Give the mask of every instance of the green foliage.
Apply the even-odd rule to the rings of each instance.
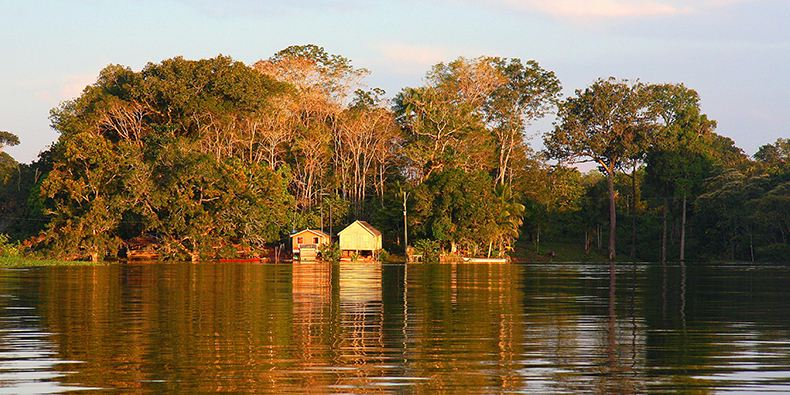
[[[490,240],[490,231],[496,226],[497,214],[496,198],[493,191],[491,178],[483,172],[468,174],[456,169],[452,169],[432,174],[422,185],[415,190],[411,221],[415,222],[413,228],[417,234],[440,242],[445,246],[454,243],[469,245],[487,245]]]
[[[382,263],[387,263],[388,259],[389,259],[390,255],[388,251],[384,249],[382,249],[376,252],[376,260]]]
[[[760,147],[754,156],[755,160],[759,163],[765,173],[776,176],[784,176],[784,178],[790,177],[790,138],[779,138],[774,144],[767,144]]]
[[[97,83],[87,88],[83,95],[51,112],[53,125],[62,134],[54,148],[54,167],[42,185],[42,191],[51,203],[52,220],[46,228],[50,249],[59,256],[74,257],[89,256],[94,260],[116,252],[121,238],[149,233],[158,235],[161,257],[177,259],[196,259],[213,255],[215,247],[240,239],[256,247],[280,238],[291,218],[286,208],[293,206],[286,179],[243,153],[248,146],[242,120],[264,110],[269,98],[281,87],[269,78],[230,58],[221,57],[193,62],[178,57],[158,64],[148,64],[139,74],[119,66],[110,66],[102,71]]]
[[[611,174],[620,169],[632,158],[641,156],[650,143],[649,136],[655,126],[652,119],[646,111],[648,101],[641,83],[632,84],[627,81],[619,81],[612,78],[606,80],[600,79],[584,90],[576,90],[576,97],[570,97],[561,103],[558,115],[560,122],[553,131],[545,135],[544,142],[549,157],[572,163],[588,160],[592,160],[599,165],[604,173]]]
[[[473,59],[460,58],[447,64],[438,62],[426,75],[426,85],[418,88],[406,88],[395,98],[397,118],[406,135],[405,155],[410,174],[422,182],[435,171],[452,168],[461,168],[467,171],[489,171],[496,174],[496,182],[501,183],[512,179],[515,165],[529,150],[524,144],[525,130],[530,123],[546,114],[556,102],[561,86],[553,73],[542,69],[534,60],[523,64],[519,59],[481,57]]]
[[[21,255],[21,247],[17,244],[10,243],[10,239],[8,235],[4,234],[0,234],[0,257],[17,257]]]
[[[600,79],[583,91],[577,89],[575,97],[571,97],[561,103],[558,115],[560,120],[555,129],[544,137],[544,143],[548,157],[572,163],[589,160],[594,161],[607,176],[609,189],[609,259],[615,258],[616,215],[614,181],[615,172],[623,168],[634,161],[642,158],[651,142],[651,133],[655,128],[655,123],[648,110],[648,97],[643,84],[635,84],[611,78],[607,80]]]
[[[340,261],[341,256],[341,252],[338,242],[333,242],[329,244],[323,244],[319,246],[319,253],[323,261],[331,263],[336,263]]]
[[[0,267],[32,267],[55,266],[77,266],[96,265],[94,263],[83,261],[68,261],[58,260],[40,259],[16,256],[14,257],[6,257],[0,256]]]
[[[6,153],[0,151],[0,232],[7,233],[11,240],[20,241],[36,236],[43,230],[47,222],[44,212],[44,201],[39,192],[43,178],[51,166],[51,161],[45,154],[41,155],[39,160],[31,164],[22,164],[18,163]]]
[[[734,169],[722,169],[716,176],[710,179],[707,188],[707,192],[699,196],[695,203],[695,221],[700,229],[704,229],[700,238],[704,250],[713,251],[722,247],[726,253],[725,258],[732,260],[738,259],[751,260],[750,245],[753,241],[755,224],[750,213],[754,212],[755,201],[764,194],[767,186],[767,178],[762,176],[750,177],[745,175]]]
[[[423,255],[423,262],[430,263],[439,262],[440,257],[441,253],[441,246],[439,240],[423,239],[419,239],[414,242],[415,249],[416,255]]]
[[[770,262],[785,263],[790,262],[790,244],[786,243],[776,243],[760,247],[757,249],[757,253],[761,261]]]
[[[191,62],[180,57],[146,65],[139,73],[121,65],[109,65],[80,96],[52,110],[50,119],[61,138],[33,164],[19,164],[1,150],[20,141],[16,135],[0,131],[0,225],[2,254],[43,253],[62,258],[99,260],[115,254],[125,241],[145,234],[161,258],[192,259],[234,255],[239,248],[259,249],[286,236],[291,229],[320,228],[338,230],[355,218],[369,220],[384,232],[387,249],[403,249],[404,224],[427,261],[438,260],[442,252],[452,248],[471,255],[503,255],[512,252],[514,240],[526,231],[539,254],[558,240],[582,244],[587,254],[606,223],[610,225],[610,254],[618,231],[624,236],[627,227],[616,227],[616,216],[628,212],[641,235],[634,240],[653,249],[663,230],[663,207],[669,212],[666,224],[671,241],[682,233],[681,202],[687,199],[694,258],[781,260],[790,239],[788,138],[761,147],[752,163],[731,139],[713,133],[717,123],[701,113],[698,93],[679,84],[648,85],[603,78],[559,103],[561,85],[555,76],[532,61],[486,57],[439,63],[427,73],[424,86],[402,89],[391,110],[382,90],[363,88],[367,70],[354,68],[349,60],[313,45],[292,46],[251,67],[223,56]],[[539,158],[525,141],[525,128],[557,107],[559,117],[554,129],[544,136],[545,155]],[[583,174],[563,163],[594,160],[602,171]],[[325,259],[337,260],[336,245],[326,251]],[[617,174],[630,171],[633,183]],[[641,253],[641,257],[656,257],[653,251]],[[545,159],[557,159],[562,163],[549,165]]]
[[[10,132],[0,130],[0,152],[2,152],[3,148],[7,146],[14,146],[19,145],[20,142],[18,136]]]

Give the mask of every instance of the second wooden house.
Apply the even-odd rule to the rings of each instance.
[[[346,260],[351,260],[354,258],[365,260],[375,260],[378,253],[382,248],[382,233],[366,222],[357,220],[338,233],[340,241],[341,259]]]

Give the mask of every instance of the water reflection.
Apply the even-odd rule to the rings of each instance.
[[[86,390],[90,388],[65,384],[71,372],[67,369],[71,367],[78,368],[80,361],[67,361],[58,357],[57,344],[50,339],[55,335],[44,329],[34,307],[18,295],[20,274],[29,272],[29,270],[2,270],[0,274],[0,287],[3,293],[0,297],[0,394],[53,394],[71,391]]]
[[[620,394],[645,393],[714,393],[724,391],[790,391],[790,291],[786,285],[790,273],[784,268],[759,268],[748,265],[619,265],[613,270],[601,264],[506,264],[388,265],[346,262],[333,265],[314,262],[283,265],[217,264],[132,264],[24,270],[0,276],[0,363],[0,393],[11,387],[14,393],[64,392],[79,389],[89,392],[143,394],[217,392],[250,393],[583,393]]]

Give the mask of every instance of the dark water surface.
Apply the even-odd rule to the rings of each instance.
[[[497,393],[570,394],[580,393],[627,394],[790,393],[790,270],[786,267],[739,264],[703,265],[618,264],[614,294],[608,264],[510,264],[406,265],[296,263],[283,265],[146,263],[99,266],[0,269],[0,394],[79,393],[93,394],[232,393],[492,394]]]

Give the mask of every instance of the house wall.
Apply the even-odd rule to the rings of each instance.
[[[340,250],[368,250],[373,251],[381,249],[381,241],[380,237],[376,237],[359,225],[353,225],[346,229],[345,228],[340,236]]]
[[[329,244],[330,241],[328,237],[320,235],[307,231],[302,231],[291,236],[292,248],[293,254],[298,254],[300,259],[315,259],[318,252],[318,246],[325,244]],[[317,237],[318,242],[315,241]],[[306,248],[302,246],[309,246]],[[301,238],[301,243],[299,242]]]

